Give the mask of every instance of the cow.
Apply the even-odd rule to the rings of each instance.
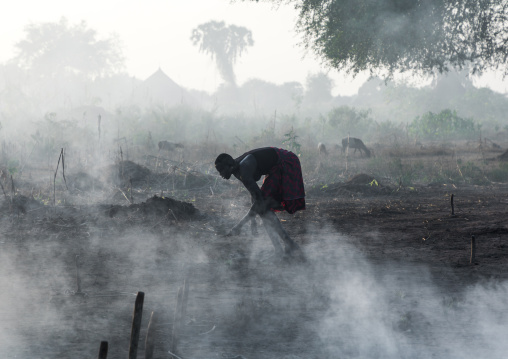
[[[320,142],[319,144],[318,142],[318,151],[320,155],[322,155],[327,156],[328,154],[325,144]]]
[[[178,148],[184,148],[184,145],[179,143],[172,142],[166,141],[165,140],[163,141],[158,142],[158,145],[159,151],[164,150],[169,152],[173,151]]]
[[[359,150],[361,155],[363,156],[362,150],[367,155],[365,156],[369,157],[371,156],[371,152],[365,145],[362,140],[361,140],[357,138],[350,137],[342,139],[342,152],[344,153],[347,147],[348,148],[354,149],[354,154],[358,150]]]

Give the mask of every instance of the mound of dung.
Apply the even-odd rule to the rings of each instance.
[[[358,174],[349,179],[345,184],[347,186],[365,185],[369,185],[375,181],[374,177],[367,174]]]
[[[391,189],[380,184],[376,178],[370,175],[362,173],[354,176],[344,183],[334,183],[321,186],[317,191],[310,191],[314,194],[339,195],[349,195],[353,193],[369,195],[374,195],[387,194],[391,192]]]
[[[8,198],[5,200],[0,208],[0,212],[2,213],[15,211],[15,213],[20,213],[25,214],[28,212],[44,207],[44,204],[38,201],[33,198],[24,196],[19,194],[11,198]]]
[[[176,200],[166,197],[159,197],[155,195],[144,202],[137,204],[132,204],[128,206],[115,205],[107,206],[105,209],[107,214],[111,217],[128,214],[129,215],[138,214],[145,217],[161,217],[166,216],[170,219],[189,219],[198,213],[193,204]]]

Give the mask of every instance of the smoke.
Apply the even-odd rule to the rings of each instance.
[[[502,357],[508,348],[505,341],[508,283],[491,281],[471,286],[463,286],[462,273],[404,260],[396,261],[373,258],[351,237],[337,233],[330,227],[307,229],[293,238],[301,243],[307,259],[305,263],[294,261],[281,261],[273,255],[273,247],[262,226],[259,236],[244,235],[232,238],[223,238],[195,230],[197,224],[158,227],[139,225],[122,228],[111,223],[114,219],[103,219],[87,230],[91,236],[75,241],[73,246],[65,246],[54,238],[25,239],[21,241],[3,240],[0,257],[1,313],[0,356],[21,358],[57,356],[90,357],[96,354],[100,341],[109,340],[112,358],[121,358],[127,351],[134,299],[138,291],[145,292],[142,337],[152,310],[159,315],[157,349],[162,356],[169,347],[177,291],[185,279],[190,287],[185,334],[180,350],[188,357],[226,356],[302,358],[306,357],[335,358],[457,358]],[[80,270],[83,295],[76,295],[76,265]]]
[[[504,299],[508,289],[508,283],[493,283],[488,281],[483,285],[479,284],[471,287],[460,287],[458,279],[451,271],[435,276],[430,268],[420,264],[408,262],[372,261],[365,257],[348,239],[338,234],[330,235],[310,247],[320,252],[321,264],[316,270],[322,278],[322,290],[329,298],[329,306],[320,318],[317,331],[321,340],[324,357],[373,358],[457,358],[502,357],[508,348],[503,338],[507,335],[506,321],[507,305]],[[323,261],[323,249],[328,259]]]

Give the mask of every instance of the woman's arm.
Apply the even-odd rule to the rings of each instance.
[[[254,202],[249,211],[232,229],[228,235],[234,235],[239,234],[242,227],[246,223],[257,214],[263,215],[266,211],[266,206],[264,202],[262,193],[254,178],[254,176],[257,166],[257,162],[254,156],[248,154],[240,163],[238,173],[234,174],[243,184],[249,192],[254,200]]]
[[[255,201],[259,201],[263,199],[262,193],[254,178],[257,166],[257,161],[253,155],[248,155],[240,162],[239,166],[238,175],[234,175],[239,179],[249,192],[254,200]]]

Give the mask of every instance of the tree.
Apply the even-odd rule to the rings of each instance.
[[[226,83],[234,85],[236,83],[233,66],[237,59],[247,47],[253,45],[252,33],[247,28],[233,25],[226,26],[224,22],[211,21],[200,25],[196,28],[192,30],[191,40],[194,45],[199,45],[199,50],[211,56],[215,61],[220,74]]]
[[[417,73],[428,74],[437,71],[446,72],[451,68],[460,69],[469,63],[472,74],[488,69],[502,69],[507,75],[508,31],[508,1],[504,0],[284,0],[293,4],[300,14],[296,29],[303,34],[305,47],[312,50],[331,67],[355,74],[368,69],[372,74],[386,69],[390,75],[397,71],[412,71]],[[270,0],[279,3],[283,0]]]
[[[333,96],[331,92],[333,87],[333,80],[329,78],[327,74],[323,72],[319,72],[315,74],[309,74],[306,79],[306,87],[307,87],[305,95],[307,102],[312,103],[318,103],[327,102],[331,100]]]
[[[88,29],[85,22],[75,25],[70,25],[65,17],[56,23],[29,24],[25,29],[26,37],[15,45],[19,53],[13,60],[22,68],[44,77],[53,78],[57,76],[70,74],[82,76],[86,78],[94,78],[112,74],[124,68],[124,59],[120,48],[119,41],[115,38],[100,40],[96,39],[97,34],[94,30]]]

